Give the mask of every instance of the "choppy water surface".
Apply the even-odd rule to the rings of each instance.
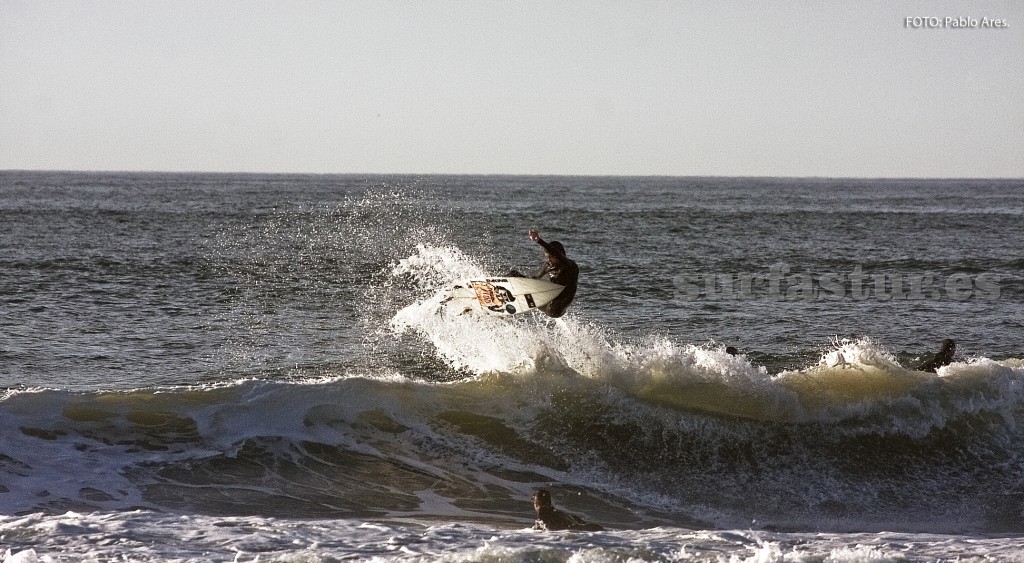
[[[137,560],[316,559],[587,560],[845,560],[1020,559],[1024,517],[1024,383],[1023,184],[1018,181],[497,177],[385,177],[38,173],[2,172],[0,176],[0,484],[0,542],[15,560],[129,557]],[[580,292],[569,314],[558,321],[530,315],[510,319],[443,314],[436,294],[454,281],[479,273],[534,268],[543,256],[525,235],[528,228],[562,241],[581,268]],[[529,495],[538,486],[551,489],[557,505],[608,527],[600,533],[534,533]],[[910,369],[945,337],[958,340],[957,360],[934,375]]]

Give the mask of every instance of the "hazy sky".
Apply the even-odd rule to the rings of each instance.
[[[0,169],[38,169],[403,173],[615,174],[789,176],[1024,177],[1024,1],[915,2],[611,1],[319,2],[40,1],[0,0]],[[976,18],[977,28],[907,28],[906,17]],[[982,28],[983,17],[1007,21],[1009,29]]]

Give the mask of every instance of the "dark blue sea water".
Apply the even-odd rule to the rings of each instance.
[[[25,172],[0,172],[0,390],[0,545],[13,559],[254,560],[420,559],[487,560],[932,560],[962,558],[1020,559],[1024,517],[1024,181],[444,176],[423,177]],[[582,271],[578,296],[566,317],[445,315],[437,295],[462,278],[538,266],[544,255],[525,235],[530,228],[563,243]],[[607,527],[597,534],[532,532],[531,492],[540,486],[551,490],[557,505]],[[946,337],[957,340],[955,361],[932,374],[914,370]]]

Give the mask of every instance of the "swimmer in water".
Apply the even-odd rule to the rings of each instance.
[[[917,365],[914,369],[920,371],[935,373],[938,368],[949,364],[953,361],[953,357],[956,349],[956,345],[954,339],[945,339],[941,341],[941,349],[932,358]]]
[[[539,489],[533,494],[532,498],[537,518],[533,529],[552,531],[566,530],[583,531],[602,531],[605,529],[599,525],[587,522],[576,516],[557,509],[553,507],[550,494],[547,490]]]

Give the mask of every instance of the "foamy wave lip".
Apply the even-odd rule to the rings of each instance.
[[[869,366],[887,370],[903,370],[893,355],[875,343],[869,337],[856,340],[838,339],[832,341],[834,349],[824,354],[819,361],[819,366],[836,367]]]
[[[763,387],[768,381],[766,368],[762,366],[753,366],[744,355],[730,355],[723,346],[686,344],[681,346],[668,339],[662,338],[633,348],[629,351],[631,372],[643,374],[655,370],[668,370],[660,375],[689,380],[696,379],[719,381],[733,381]]]
[[[868,338],[855,341],[833,341],[834,349],[824,354],[818,364],[806,369],[779,373],[774,379],[780,386],[795,392],[804,420],[827,422],[859,420],[859,424],[850,427],[851,432],[897,433],[920,438],[962,416],[986,412],[996,413],[1014,425],[1024,398],[1024,369],[1014,368],[1012,362],[997,362],[987,358],[976,358],[940,367],[934,375],[902,367],[889,352]]]
[[[792,392],[775,384],[764,366],[754,366],[745,355],[730,355],[723,346],[710,343],[703,345],[679,345],[666,338],[627,348],[619,362],[604,367],[609,381],[643,402],[673,409],[761,420],[790,419],[801,416]]]

